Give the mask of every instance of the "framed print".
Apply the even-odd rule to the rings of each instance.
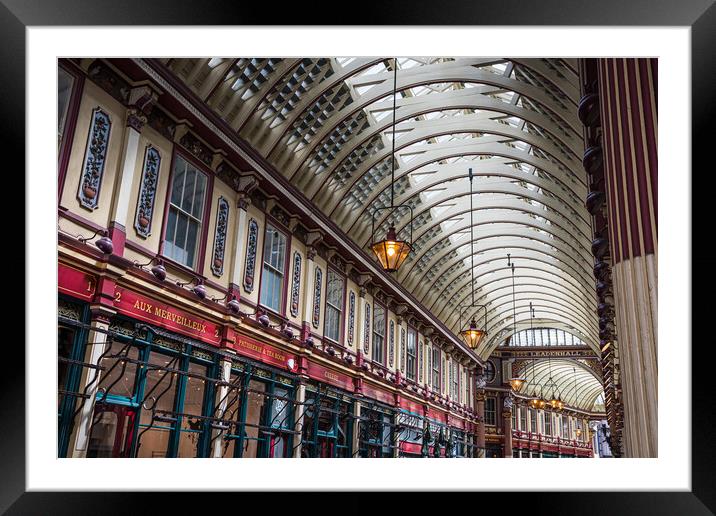
[[[709,304],[691,301],[690,274],[708,289],[710,254],[696,250],[708,187],[692,188],[690,167],[701,165],[706,178],[712,108],[714,8],[710,1],[685,2],[579,5],[554,1],[538,6],[456,4],[452,9],[422,2],[369,19],[362,10],[340,24],[302,9],[290,20],[249,7],[240,14],[221,1],[205,6],[180,1],[167,6],[4,1],[1,11],[8,151],[24,147],[25,180],[27,332],[24,367],[9,359],[1,410],[5,420],[0,508],[10,514],[113,513],[133,502],[152,510],[186,499],[181,491],[337,491],[474,491],[474,496],[510,496],[510,512],[546,507],[550,512],[581,513],[710,514],[715,510],[707,341],[693,332]],[[150,496],[115,491],[174,491]]]

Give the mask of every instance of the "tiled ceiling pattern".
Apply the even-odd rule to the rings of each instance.
[[[457,307],[470,302],[473,286],[477,303],[488,304],[488,337],[477,352],[484,358],[516,330],[530,327],[529,303],[535,306],[535,324],[563,328],[597,350],[596,298],[592,270],[590,219],[583,203],[587,191],[586,176],[581,165],[582,135],[576,109],[579,93],[576,59],[436,58],[397,58],[395,202],[413,206],[415,251],[395,277],[455,332],[460,331]],[[164,60],[165,65],[362,247],[368,250],[374,211],[390,204],[393,88],[394,59],[390,58],[341,58],[197,58]],[[475,284],[471,282],[469,168],[474,172]],[[388,219],[388,211],[377,212],[377,225],[384,229],[392,222],[404,236],[409,228],[408,209]],[[515,306],[513,312],[512,275],[507,266],[507,252],[515,263]]]

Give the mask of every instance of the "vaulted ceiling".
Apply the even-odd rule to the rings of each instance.
[[[584,144],[576,107],[580,92],[575,59],[435,58],[397,58],[395,204],[409,204],[414,210],[413,233],[414,251],[395,277],[456,333],[460,330],[457,307],[471,301],[471,265],[474,261],[475,302],[487,305],[487,337],[477,352],[484,359],[514,331],[530,326],[529,302],[536,308],[533,323],[567,330],[598,351],[595,286],[592,275],[591,222],[583,202],[587,192],[586,175],[580,162]],[[410,231],[409,211],[375,211],[390,204],[394,60],[390,58],[174,58],[161,61],[359,245],[368,250],[374,212],[382,234],[393,223],[403,237]],[[471,256],[470,190],[468,169],[475,174],[473,204],[474,260]],[[507,266],[507,253],[515,263],[515,305],[513,310],[512,272]]]

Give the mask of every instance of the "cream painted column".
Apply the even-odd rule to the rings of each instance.
[[[367,290],[365,286],[361,286],[359,292],[359,316],[357,322],[359,329],[358,333],[359,337],[357,349],[358,354],[362,354],[365,360],[370,361],[370,327],[372,325],[372,321],[368,320],[369,327],[369,331],[366,332],[367,309],[368,303],[366,296]],[[366,352],[366,338],[368,343],[368,348]],[[417,378],[417,363],[416,365],[416,380]]]
[[[109,227],[109,235],[112,240],[114,248],[114,254],[121,256],[124,254],[124,248],[126,237],[127,227],[131,225],[130,214],[130,202],[133,181],[139,155],[139,143],[141,131],[147,121],[146,114],[150,112],[159,95],[146,85],[131,89],[129,96],[129,107],[127,111],[122,160],[115,187],[114,199]]]
[[[316,251],[315,247],[309,245],[306,249],[306,261],[304,269],[304,277],[302,283],[302,296],[303,300],[302,319],[302,340],[306,340],[311,334],[312,323],[311,325],[313,302],[314,287],[315,277],[315,261]]]
[[[257,178],[251,174],[241,175],[237,183],[238,190],[237,209],[237,219],[234,243],[233,261],[230,278],[230,292],[238,301],[240,298],[241,286],[243,282],[242,277],[245,260],[247,240],[248,238],[248,208],[250,205],[250,193],[259,183]]]
[[[102,373],[99,369],[87,369],[83,375],[79,388],[79,392],[86,392],[87,396],[77,417],[74,443],[71,457],[86,457],[94,410],[96,396]],[[92,308],[91,328],[89,332],[85,361],[95,366],[99,365],[100,356],[107,350],[107,335],[110,317],[115,314],[102,306]]]
[[[361,403],[358,401],[354,401],[354,415],[356,416],[353,421],[352,438],[352,457],[360,457],[359,453],[360,439],[359,433],[360,431],[360,423],[359,419],[361,410]]]
[[[296,408],[294,412],[294,429],[298,433],[294,435],[298,442],[294,444],[292,458],[300,458],[302,451],[302,437],[304,421],[306,393],[306,386],[302,381],[298,387],[296,395]]]
[[[215,403],[218,404],[218,410],[215,416],[223,419],[225,418],[228,402],[228,397],[229,389],[228,385],[221,385],[217,391],[215,399]],[[213,447],[213,457],[218,458],[222,457],[223,440],[222,437],[226,431],[226,429],[214,429],[211,436],[214,438]],[[231,366],[231,361],[225,359],[221,361],[221,380],[227,384],[230,382]]]

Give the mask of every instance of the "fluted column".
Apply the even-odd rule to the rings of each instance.
[[[225,419],[229,395],[229,386],[231,371],[231,361],[225,358],[220,361],[219,369],[222,383],[216,391],[215,402],[215,406],[219,407],[214,416],[223,419]],[[228,429],[218,428],[212,431],[213,444],[212,457],[218,458],[222,457],[224,444],[223,437]]]
[[[305,412],[306,388],[305,383],[301,382],[298,387],[296,395],[296,409],[294,413],[294,427],[297,434],[295,434],[294,439],[293,458],[300,458],[302,453],[302,446],[303,426],[305,418],[304,416]]]
[[[92,369],[86,368],[82,376],[79,392],[85,392],[87,397],[83,402],[82,407],[77,416],[74,437],[74,443],[71,453],[71,457],[86,457],[93,420],[96,397],[102,374],[99,369]],[[114,312],[102,306],[93,306],[85,361],[94,366],[99,366],[100,358],[107,350],[108,342],[107,338],[110,320]]]
[[[607,214],[611,256],[616,328],[620,346],[624,415],[624,452],[627,457],[657,457],[657,164],[657,59],[598,59],[599,96],[604,162]]]

